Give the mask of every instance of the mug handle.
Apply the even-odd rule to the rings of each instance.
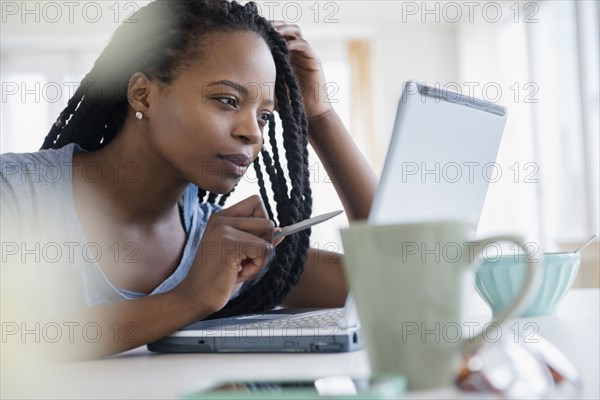
[[[500,242],[510,242],[518,244],[524,250],[526,263],[527,274],[522,288],[511,304],[506,307],[497,317],[492,319],[481,332],[472,338],[464,339],[463,354],[468,355],[472,355],[484,344],[487,331],[491,328],[495,326],[503,327],[510,318],[519,313],[528,306],[538,290],[541,283],[542,271],[542,260],[535,260],[532,258],[535,253],[529,250],[521,238],[513,236],[506,236],[502,235],[471,242],[470,242],[477,250],[475,253],[479,259],[483,248],[488,244]],[[476,265],[474,258],[472,265]]]

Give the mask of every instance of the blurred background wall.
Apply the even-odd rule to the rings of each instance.
[[[258,1],[264,17],[298,24],[323,61],[332,103],[378,175],[381,171],[403,83],[411,79],[508,106],[509,118],[496,164],[489,170],[474,170],[490,178],[490,185],[477,236],[511,232],[520,233],[530,243],[547,251],[567,251],[599,229],[599,49],[599,10],[597,1],[347,1]],[[2,89],[0,152],[36,152],[48,130],[118,25],[148,1],[1,1],[1,67]],[[314,214],[342,208],[324,170],[313,154],[311,164],[314,189]],[[341,252],[338,229],[348,223],[341,217],[313,229],[312,246]],[[587,250],[578,279],[579,286],[598,286],[598,244]],[[248,176],[232,196],[231,203],[257,191],[255,180]]]

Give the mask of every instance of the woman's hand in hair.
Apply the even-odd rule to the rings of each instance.
[[[281,21],[275,21],[271,23],[279,33],[283,36],[287,43],[290,54],[290,62],[300,86],[302,94],[304,107],[307,118],[310,118],[322,115],[332,110],[332,107],[327,94],[327,85],[320,60],[315,52],[303,36],[300,28],[295,25],[291,25]]]
[[[184,292],[187,297],[202,310],[208,309],[213,312],[220,310],[229,300],[237,283],[256,278],[267,264],[274,253],[273,235],[274,231],[274,224],[269,219],[262,200],[257,194],[211,216],[205,230],[193,265],[187,276],[177,289]]]
[[[303,37],[300,28],[296,26],[277,21],[272,23],[273,27],[285,38],[290,54],[290,62],[301,88],[305,111],[308,118],[308,136],[309,142],[317,154],[334,186],[339,197],[350,220],[356,220],[367,219],[377,184],[377,177],[366,159],[355,143],[326,96],[327,83],[324,76],[321,63],[315,52]],[[309,294],[310,288],[304,292]]]

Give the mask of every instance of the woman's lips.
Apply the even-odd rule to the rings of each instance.
[[[233,174],[240,177],[244,175],[248,168],[248,167],[252,162],[252,158],[242,154],[236,154],[232,155],[219,155],[219,158],[223,160],[224,169],[226,173]]]

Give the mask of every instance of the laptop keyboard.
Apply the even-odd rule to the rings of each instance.
[[[335,325],[337,325],[344,315],[344,308],[340,308],[336,309],[319,311],[318,312],[294,316],[289,317],[277,320],[276,325],[287,325],[287,324],[296,326],[300,328],[311,328]]]

